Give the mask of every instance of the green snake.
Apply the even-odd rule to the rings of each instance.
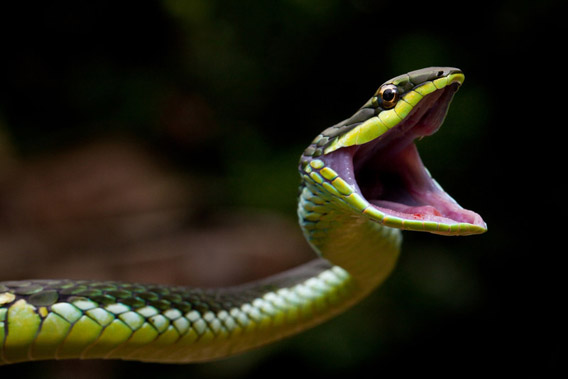
[[[463,82],[465,76],[459,69],[445,67],[432,67],[407,73],[387,81],[377,91],[354,115],[320,133],[304,151],[299,162],[301,181],[298,205],[299,223],[308,242],[318,255],[316,259],[299,267],[253,283],[228,288],[206,289],[103,281],[35,280],[0,282],[0,364],[49,359],[100,358],[179,363],[205,361],[236,354],[286,337],[314,326],[349,308],[383,282],[392,271],[399,254],[402,230],[424,231],[445,235],[470,235],[486,232],[486,224],[478,214],[464,209],[441,188],[421,162],[414,140],[434,133],[442,124],[454,95]]]

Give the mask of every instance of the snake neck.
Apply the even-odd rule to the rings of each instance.
[[[339,266],[350,275],[356,287],[356,298],[359,299],[365,296],[384,281],[392,271],[398,258],[402,238],[399,230],[387,227],[370,220],[359,212],[355,211],[349,204],[323,190],[315,183],[306,182],[301,186],[298,207],[299,222],[305,237],[315,251],[322,257],[334,265]]]

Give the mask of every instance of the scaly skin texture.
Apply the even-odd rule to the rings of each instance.
[[[442,93],[447,93],[446,108],[440,108],[444,116],[453,92],[444,91],[446,87],[457,87],[463,80],[463,74],[456,68],[430,68],[402,75],[384,83],[397,86],[400,96],[395,105],[388,105],[376,94],[352,117],[322,132],[303,153],[300,162],[301,185],[298,206],[299,223],[307,240],[320,257],[298,268],[255,283],[223,289],[205,289],[111,282],[56,280],[35,280],[12,282],[0,282],[0,364],[34,360],[76,358],[101,358],[183,363],[210,360],[245,351],[288,336],[319,324],[351,306],[383,282],[394,268],[399,252],[401,237],[400,229],[418,230],[451,235],[477,234],[485,231],[485,223],[445,198],[440,186],[432,186],[432,196],[443,197],[452,213],[462,215],[457,222],[447,222],[443,219],[418,217],[410,218],[398,213],[387,213],[371,204],[364,196],[349,171],[340,174],[336,163],[338,155],[374,141],[419,111],[413,111]]]

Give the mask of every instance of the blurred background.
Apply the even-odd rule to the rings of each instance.
[[[56,377],[168,377],[247,378],[304,374],[318,376],[428,374],[460,376],[473,372],[548,374],[565,366],[565,315],[560,309],[564,275],[558,257],[566,250],[555,227],[565,208],[558,180],[563,159],[559,126],[564,76],[561,38],[566,35],[558,1],[502,1],[448,6],[365,0],[281,0],[273,1],[169,0],[158,2],[65,2],[3,6],[0,12],[0,279],[49,278],[107,279],[212,286],[236,284],[275,273],[311,259],[312,255],[296,225],[297,164],[300,153],[321,130],[351,115],[387,79],[410,70],[433,65],[460,67],[467,76],[442,129],[434,136],[418,142],[422,158],[436,179],[465,207],[480,213],[489,225],[489,232],[477,237],[451,238],[406,232],[400,263],[386,284],[353,309],[320,327],[273,345],[229,359],[204,364],[168,365],[107,361],[36,362],[0,368],[1,375]]]

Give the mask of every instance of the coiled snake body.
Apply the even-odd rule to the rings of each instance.
[[[298,207],[299,222],[306,238],[319,257],[313,261],[295,269],[254,283],[223,289],[205,289],[112,282],[58,280],[31,280],[0,283],[0,364],[42,359],[101,358],[183,363],[210,360],[241,352],[288,336],[320,323],[353,305],[385,280],[395,265],[401,240],[400,230],[415,230],[447,235],[465,235],[483,233],[487,228],[480,216],[459,206],[433,179],[423,165],[413,142],[417,138],[432,134],[440,127],[454,94],[465,78],[459,69],[434,67],[411,72],[389,80],[351,117],[325,130],[317,136],[301,156],[299,170],[302,179]]]

